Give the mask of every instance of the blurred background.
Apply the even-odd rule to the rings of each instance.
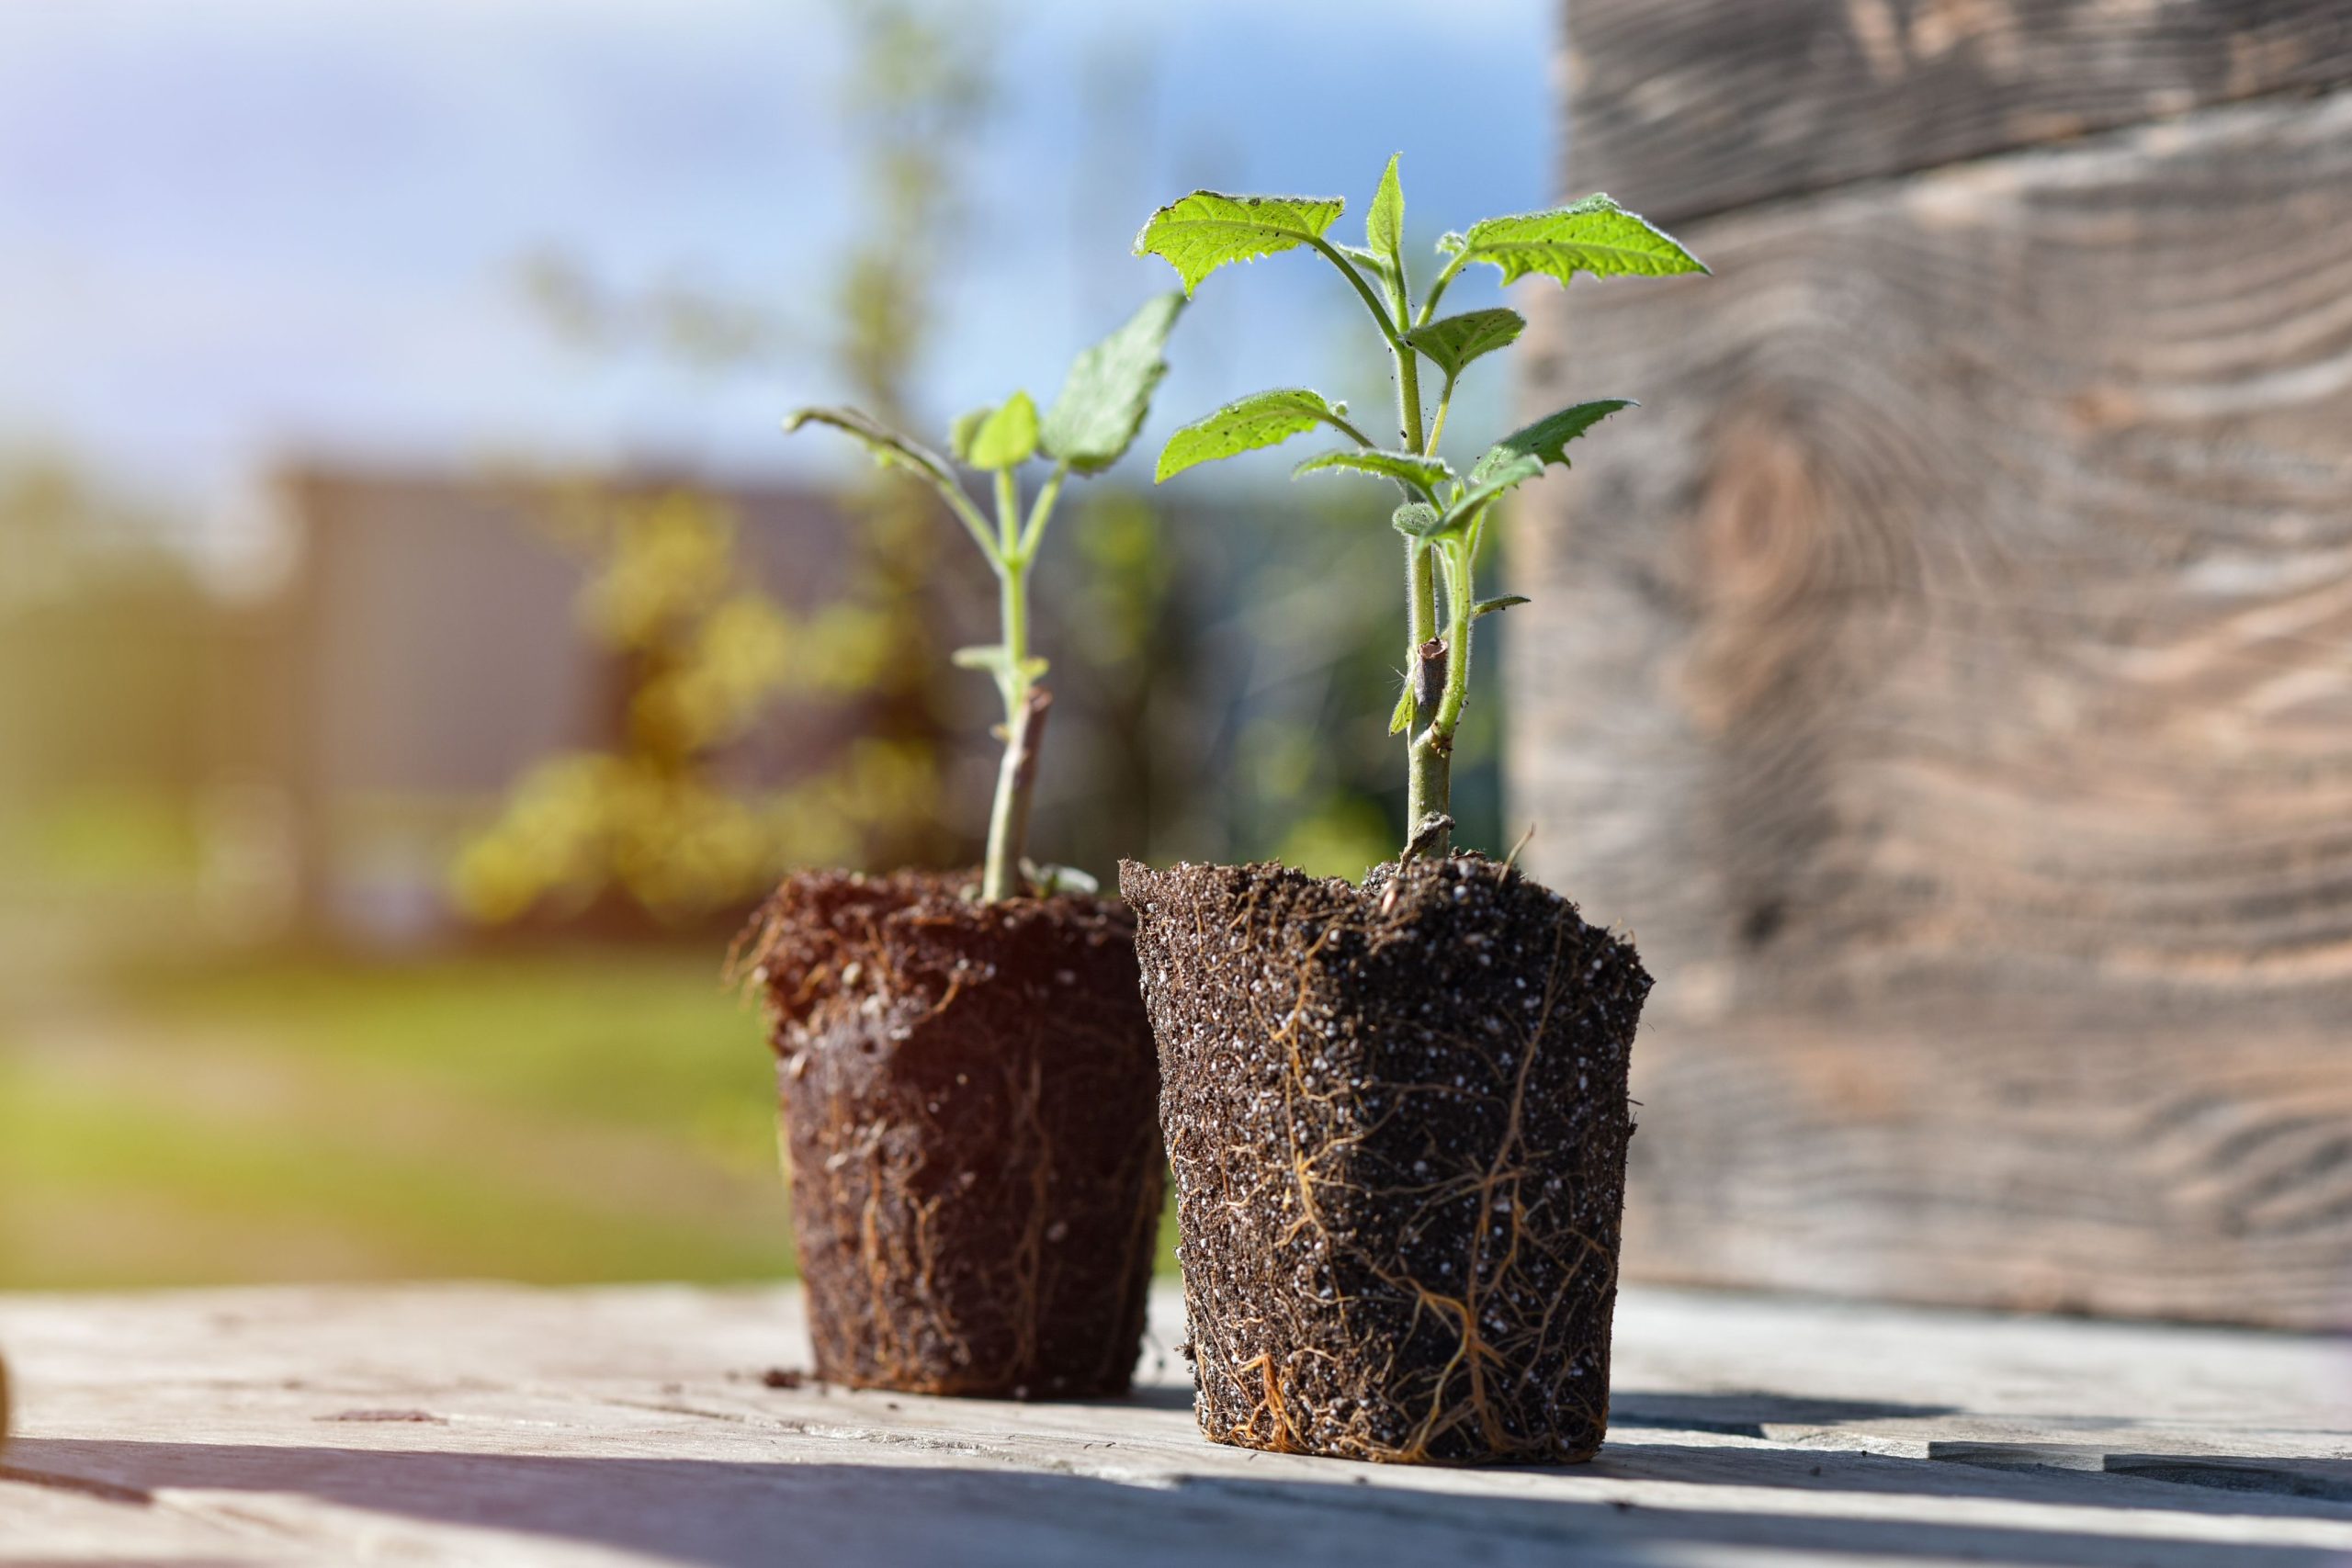
[[[2352,14],[2340,0],[1206,0],[1177,8],[921,0],[410,0],[0,1],[0,1288],[405,1276],[757,1279],[789,1267],[758,1020],[718,983],[727,936],[782,867],[971,863],[995,765],[989,682],[944,660],[989,621],[988,576],[951,522],[837,444],[776,432],[793,404],[849,400],[926,435],[1019,387],[1049,397],[1069,359],[1173,276],[1127,250],[1147,212],[1191,187],[1368,195],[1401,148],[1409,240],[1600,188],[1666,224],[1715,267],[1713,278],[1520,286],[1519,381],[1475,380],[1447,427],[1468,453],[1521,414],[1605,394],[1642,400],[1518,501],[1498,576],[1535,603],[1481,627],[1479,683],[1455,770],[1464,842],[1505,851],[1634,939],[1660,983],[1645,1015],[1625,1270],[1645,1279],[2324,1328],[2352,1324]],[[1149,455],[1174,425],[1249,389],[1306,383],[1385,418],[1387,374],[1323,268],[1277,256],[1203,291],[1134,459],[1077,492],[1050,542],[1038,636],[1058,692],[1034,847],[1106,877],[1117,858],[1261,859],[1353,875],[1397,842],[1403,769],[1384,728],[1399,660],[1394,537],[1352,486],[1290,485],[1281,452],[1148,486]],[[1451,309],[1502,297],[1466,278]]]
[[[1408,0],[1139,14],[1093,6],[874,0],[433,0],[403,5],[0,3],[0,1288],[455,1274],[551,1279],[767,1276],[788,1263],[758,1021],[718,980],[727,937],[785,866],[976,863],[995,765],[993,688],[944,657],[990,626],[992,580],[936,504],[819,434],[786,442],[779,416],[803,401],[852,401],[943,447],[950,418],[1021,388],[1048,399],[1070,358],[1174,277],[1128,247],[1148,210],[1195,185],[1367,193],[1388,153],[1406,147],[1418,243],[1481,214],[1541,205],[1550,186],[1552,15],[1535,0],[1453,7],[1420,64],[1481,84],[1474,108],[1415,128],[1362,88],[1395,32],[1430,19]],[[1291,489],[1282,453],[1152,493],[1149,457],[1173,425],[1257,386],[1308,383],[1379,410],[1393,394],[1330,278],[1277,264],[1208,293],[1185,319],[1139,456],[1066,504],[1043,569],[1039,637],[1059,694],[1033,847],[1111,881],[1118,857],[1266,858],[1353,875],[1396,842],[1403,769],[1382,728],[1398,660],[1393,543],[1351,482]],[[1477,842],[1499,835],[1495,703],[1477,709],[1462,794]],[[1455,423],[1489,433],[1510,396],[1497,375]]]

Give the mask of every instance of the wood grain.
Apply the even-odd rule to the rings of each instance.
[[[1539,296],[1532,401],[1631,395],[1645,404],[1535,497],[1515,536],[1517,588],[1536,597],[1511,645],[1514,811],[1539,823],[1530,863],[1598,919],[1630,924],[1659,983],[1636,1060],[1648,1075],[1628,1272],[2310,1325],[2352,1321],[2352,96],[2226,108],[2064,152],[2000,159],[1697,226],[1690,234],[1717,276]]]
[[[1161,1356],[1135,1400],[1023,1404],[773,1386],[767,1369],[807,1364],[798,1292],[644,1287],[563,1292],[469,1286],[0,1298],[0,1336],[25,1375],[24,1432],[0,1467],[0,1562],[753,1564],[1138,1564],[1157,1568],[1253,1561],[1350,1568],[1376,1563],[1712,1564],[2008,1562],[2081,1568],[2323,1568],[2352,1551],[2352,1479],[2341,1456],[2342,1348],[2317,1338],[1972,1316],[1634,1289],[1620,1299],[1611,1441],[1590,1465],[1487,1471],[1361,1464],[1218,1447],[1199,1438],[1172,1357]],[[1155,1337],[1164,1347],[1181,1334],[1181,1300],[1170,1281],[1154,1298]]]
[[[1571,115],[1566,186],[1575,194],[1600,188],[1666,222],[2177,114],[2204,106],[2352,82],[2352,9],[2338,0],[1569,0],[1564,67]]]

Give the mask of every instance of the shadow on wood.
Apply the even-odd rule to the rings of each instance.
[[[1330,1484],[1190,1478],[1172,1486],[920,1464],[759,1464],[693,1460],[496,1455],[304,1447],[28,1439],[10,1479],[77,1485],[91,1476],[137,1495],[172,1489],[298,1495],[339,1507],[568,1540],[718,1568],[766,1568],[787,1545],[800,1560],[848,1564],[949,1560],[1003,1564],[1080,1561],[1116,1538],[1128,1562],[1189,1564],[1275,1553],[1295,1562],[1555,1561],[1562,1548],[1581,1549],[1584,1562],[1653,1562],[1660,1549],[1712,1545],[1905,1560],[1982,1557],[2052,1568],[2132,1563],[2147,1568],[2200,1568],[2213,1561],[2214,1543],[2136,1530],[2047,1529],[1901,1518],[1837,1518],[1759,1510],[1675,1508],[1400,1493],[1348,1483],[1337,1465]],[[1750,1468],[1726,1450],[1663,1449],[1621,1462],[1690,1479],[1701,1456],[1703,1478],[1732,1485],[1804,1486],[1804,1465],[1823,1456],[1767,1450]],[[2234,1543],[2230,1560],[2249,1568],[2334,1568],[2335,1551]],[[1871,1490],[1949,1492],[1953,1468],[1927,1461],[1882,1461],[1889,1483]],[[2195,1494],[2119,1480],[2117,1507],[2202,1511]],[[1844,1477],[1819,1489],[1853,1489]]]

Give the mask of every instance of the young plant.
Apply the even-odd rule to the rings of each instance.
[[[1040,683],[1048,663],[1030,651],[1029,573],[1068,476],[1098,474],[1120,459],[1141,429],[1153,390],[1165,373],[1164,344],[1187,297],[1171,293],[1148,299],[1121,328],[1076,357],[1054,402],[1042,415],[1025,390],[956,420],[951,431],[951,450],[968,468],[992,476],[995,518],[986,518],[947,461],[854,409],[810,407],[793,412],[784,423],[787,434],[811,423],[832,426],[861,441],[883,467],[901,468],[931,485],[978,545],[1000,581],[1001,636],[998,643],[956,650],[955,664],[991,674],[1004,701],[1004,750],[992,807],[980,897],[990,902],[1011,897],[1030,886],[1023,858],[1037,759],[1051,694]],[[1052,466],[1025,510],[1017,472],[1035,457]]]
[[[1526,601],[1517,596],[1478,600],[1474,573],[1496,502],[1552,463],[1567,467],[1565,445],[1632,400],[1610,398],[1565,408],[1499,439],[1461,477],[1437,453],[1457,383],[1472,363],[1515,342],[1526,323],[1515,310],[1494,307],[1439,318],[1435,310],[1452,282],[1471,264],[1494,265],[1505,284],[1533,273],[1567,284],[1575,275],[1660,276],[1707,270],[1680,243],[1600,194],[1550,211],[1486,219],[1436,242],[1443,262],[1419,299],[1402,246],[1404,203],[1396,156],[1390,159],[1369,209],[1363,247],[1335,243],[1324,236],[1345,209],[1341,198],[1231,196],[1201,189],[1153,213],[1135,242],[1136,254],[1158,254],[1176,268],[1188,297],[1217,267],[1305,246],[1325,258],[1348,282],[1379,332],[1396,365],[1401,447],[1384,449],[1346,417],[1346,406],[1298,387],[1247,396],[1176,432],[1159,457],[1159,481],[1198,464],[1278,444],[1323,424],[1354,444],[1306,459],[1295,472],[1349,471],[1393,482],[1404,496],[1391,521],[1404,537],[1408,635],[1405,685],[1391,718],[1390,733],[1408,736],[1408,854],[1450,852],[1450,757],[1468,692],[1473,627],[1479,617]],[[1441,378],[1433,416],[1427,418],[1419,381],[1424,360]]]

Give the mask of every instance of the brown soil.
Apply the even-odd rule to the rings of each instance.
[[[1132,917],[1115,901],[1071,896],[978,905],[960,896],[974,875],[904,874],[880,878],[817,871],[790,876],[754,918],[742,959],[764,994],[773,1028],[794,1217],[820,1379],[913,1393],[1023,1397],[1113,1395],[1126,1391],[1139,1348],[1163,1184],[1153,1048],[1138,990]]]
[[[1386,1461],[1574,1461],[1590,1457],[1603,1438],[1629,1114],[1628,1053],[1649,981],[1631,946],[1581,919],[1574,905],[1504,866],[1468,855],[1376,869],[1362,887],[1272,866],[1122,866],[1122,889],[1137,913],[1145,991],[1160,1050],[1163,1127],[1175,1176],[1196,1411],[1207,1437],[1240,1446]]]

